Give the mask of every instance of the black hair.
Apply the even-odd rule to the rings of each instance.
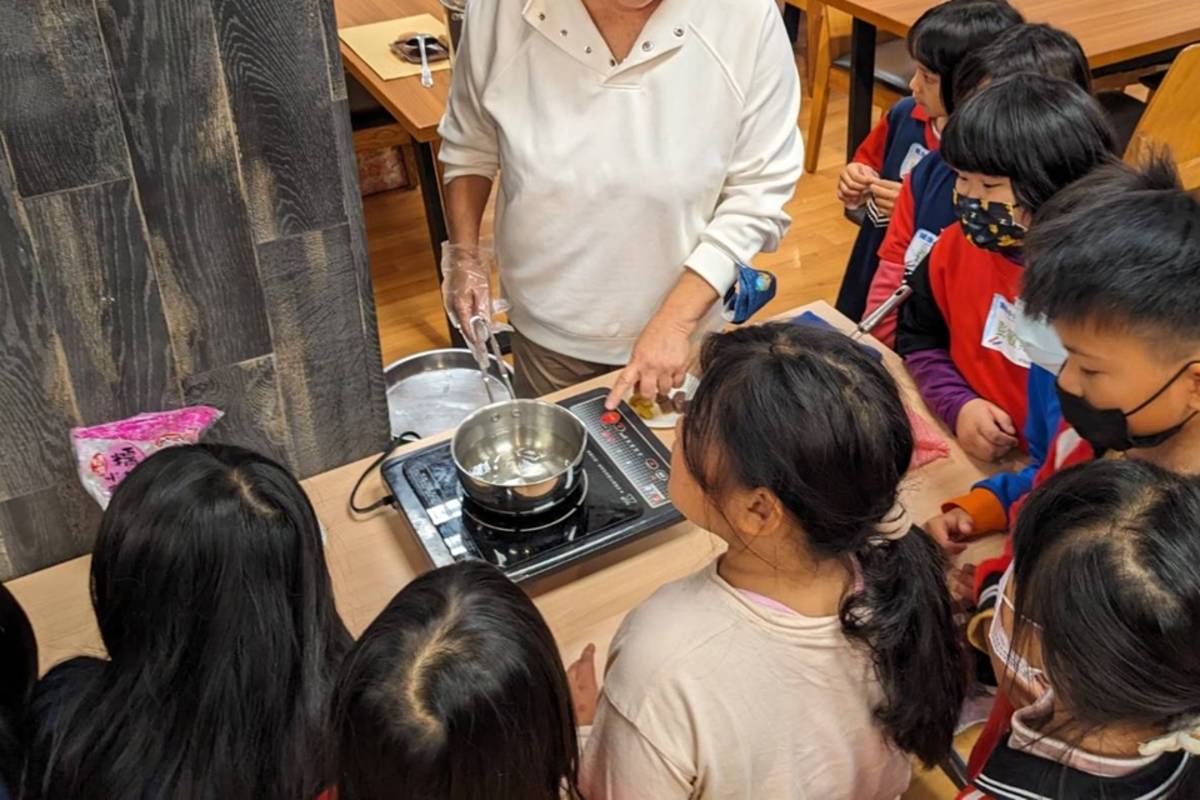
[[[1030,496],[1018,518],[1014,534],[1014,623],[1012,640],[1019,648],[1033,636],[1040,642],[1045,671],[1056,694],[1084,734],[1120,722],[1168,732],[1200,718],[1200,647],[1195,640],[1200,618],[1200,479],[1180,476],[1140,460],[1092,462],[1057,474]]]
[[[948,0],[925,11],[909,30],[906,43],[910,56],[921,65],[939,76],[941,101],[949,114],[956,108],[953,90],[955,70],[962,58],[976,48],[981,47],[1007,28],[1024,22],[1020,12],[1005,0]]]
[[[1039,211],[1027,240],[1022,295],[1029,313],[1049,318],[1091,323],[1106,328],[1130,326],[1148,329],[1164,340],[1194,345],[1200,338],[1200,198],[1181,189],[1176,171],[1168,158],[1158,154],[1136,169],[1119,164],[1100,169],[1064,190]]]
[[[25,746],[25,719],[38,671],[38,650],[32,627],[22,607],[6,586],[0,583],[0,782],[12,790],[19,786]]]
[[[967,54],[955,72],[953,91],[956,107],[960,107],[977,90],[989,80],[1023,72],[1029,72],[1070,81],[1088,93],[1092,94],[1092,79],[1086,56],[1077,39],[1068,33],[1044,23],[1025,23],[1004,30],[990,43]]]
[[[344,663],[335,692],[332,723],[338,757],[338,792],[340,800],[476,800],[559,800],[565,792],[578,799],[578,751],[574,712],[564,668],[553,636],[531,600],[500,572],[484,562],[468,561],[427,572],[400,591],[363,634]]]
[[[235,446],[197,445],[162,449],[137,466],[116,489],[101,521],[91,565],[92,602],[108,659],[78,658],[56,667],[39,683],[34,704],[35,732],[26,784],[26,797],[176,798],[186,800],[248,797],[283,800],[314,797],[331,779],[327,725],[328,703],[338,668],[352,641],[335,609],[318,520],[302,488],[283,466]]]
[[[703,377],[682,426],[685,464],[701,488],[713,498],[733,486],[770,489],[803,531],[807,550],[821,560],[856,556],[862,568],[864,589],[845,600],[840,615],[846,635],[869,648],[886,698],[875,713],[889,737],[902,749],[932,764],[945,756],[951,744],[965,683],[962,648],[953,622],[940,549],[917,527],[895,540],[880,535],[880,526],[892,523],[902,481],[914,451],[913,435],[896,383],[886,369],[861,346],[839,333],[788,323],[774,323],[737,330],[707,339],[701,354]]]
[[[1095,100],[1075,84],[1061,79],[1030,73],[1021,73],[994,80],[974,95],[950,118],[943,133],[941,152],[946,162],[956,170],[1010,178],[1017,203],[1033,213],[1054,194],[1098,166],[1116,161],[1116,145],[1111,127]]]

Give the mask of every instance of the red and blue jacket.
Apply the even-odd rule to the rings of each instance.
[[[910,277],[913,294],[901,308],[896,346],[928,406],[952,431],[956,429],[959,410],[969,401],[979,396],[1002,409],[1012,418],[1024,450],[1029,359],[1016,332],[1016,304],[1023,267],[1014,260],[973,245],[957,225],[945,229],[928,255]]]
[[[926,155],[904,180],[882,243],[878,251],[878,264],[868,292],[866,309],[876,308],[889,298],[907,278],[928,252],[930,242],[938,237],[944,229],[957,221],[953,198],[956,173],[942,158],[939,151],[935,150]],[[871,335],[893,347],[898,312],[894,311],[875,325]]]
[[[859,147],[852,160],[869,165],[884,179],[900,182],[923,156],[938,146],[938,134],[926,112],[909,96],[897,102],[883,117]],[[864,314],[868,289],[878,263],[877,252],[887,230],[890,218],[883,215],[869,202],[867,216],[861,227],[850,257],[836,303],[837,310],[854,320],[860,320]]]
[[[1056,389],[1057,376],[1039,366],[1033,364],[1028,372],[1027,395],[1028,409],[1024,433],[1029,461],[1021,470],[996,474],[975,484],[968,494],[949,500],[941,506],[944,512],[956,507],[961,508],[971,515],[977,534],[1010,530],[1010,509],[1032,489],[1061,423],[1061,411]]]

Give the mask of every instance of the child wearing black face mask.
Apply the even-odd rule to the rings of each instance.
[[[1056,196],[1040,210],[1028,241],[1023,293],[1027,312],[1050,321],[1068,353],[1056,383],[1064,422],[1034,485],[1069,467],[1098,458],[1136,458],[1182,474],[1200,474],[1200,269],[1200,199],[1181,190],[1173,166],[1157,158],[1139,171],[1118,165],[1101,168]],[[1004,556],[980,564],[974,571],[979,608],[990,609],[1001,578],[1012,562],[1011,549]],[[976,768],[1003,736],[1013,706],[1001,695],[971,760]]]
[[[1100,165],[1115,161],[1112,131],[1095,101],[1075,83],[1032,73],[1017,73],[989,83],[954,113],[944,132],[941,155],[957,172],[955,204],[960,224],[946,228],[908,281],[915,293],[901,309],[896,344],[928,405],[953,430],[963,448],[977,459],[994,462],[1016,447],[1024,448],[1029,357],[1018,336],[1016,299],[1021,278],[1023,241],[1034,212],[1055,193]]]

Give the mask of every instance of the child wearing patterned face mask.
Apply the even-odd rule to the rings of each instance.
[[[924,157],[905,179],[884,239],[878,250],[879,266],[868,291],[867,308],[875,308],[888,299],[917,267],[944,229],[958,222],[953,196],[956,175],[937,150]],[[1091,75],[1083,49],[1072,35],[1042,23],[1026,23],[1009,28],[982,47],[969,53],[954,70],[953,95],[955,106],[959,107],[990,81],[1021,72],[1032,72],[1071,81],[1087,92],[1092,92]],[[898,311],[884,316],[871,331],[872,335],[892,347],[894,343]]]
[[[1119,165],[1101,168],[1056,196],[1040,210],[1028,242],[1023,294],[1028,314],[1050,321],[1066,349],[1066,359],[1056,377],[1064,421],[1033,484],[1039,486],[1060,470],[1098,458],[1127,457],[1192,476],[1200,473],[1200,319],[1200,201],[1179,188],[1177,176],[1169,162],[1157,158],[1138,171]],[[1011,561],[1011,546],[1004,556],[983,562],[975,570],[976,596],[985,617],[1001,577]],[[977,767],[1005,731],[1011,707],[1002,693],[971,759]]]
[[[1011,715],[1011,734],[998,745],[959,800],[1027,800],[1031,797],[1178,799],[1200,797],[1200,643],[1196,637],[1200,616],[1200,482],[1138,461],[1111,461],[1076,467],[1052,478],[1028,499],[1015,530],[1017,560],[1005,577],[990,630],[994,668],[1019,709]]]
[[[945,229],[910,279],[914,294],[901,310],[896,344],[928,405],[954,432],[963,448],[977,460],[996,461],[1023,444],[1029,359],[1016,333],[1022,245],[1034,212],[1055,193],[1098,166],[1115,160],[1112,131],[1095,101],[1074,83],[1030,73],[1020,73],[992,82],[968,100],[947,124],[941,154],[956,171],[955,202],[960,224]]]

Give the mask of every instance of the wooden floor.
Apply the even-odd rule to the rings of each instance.
[[[363,199],[384,364],[422,350],[449,345],[419,191],[389,191]],[[776,253],[761,255],[754,264],[775,273],[779,281],[779,294],[761,315],[780,312],[808,301],[834,298],[857,228],[845,218],[835,195],[836,181],[844,160],[848,97],[832,94],[817,174],[804,175],[788,208],[794,224]],[[800,128],[806,131],[808,111],[803,107]]]

